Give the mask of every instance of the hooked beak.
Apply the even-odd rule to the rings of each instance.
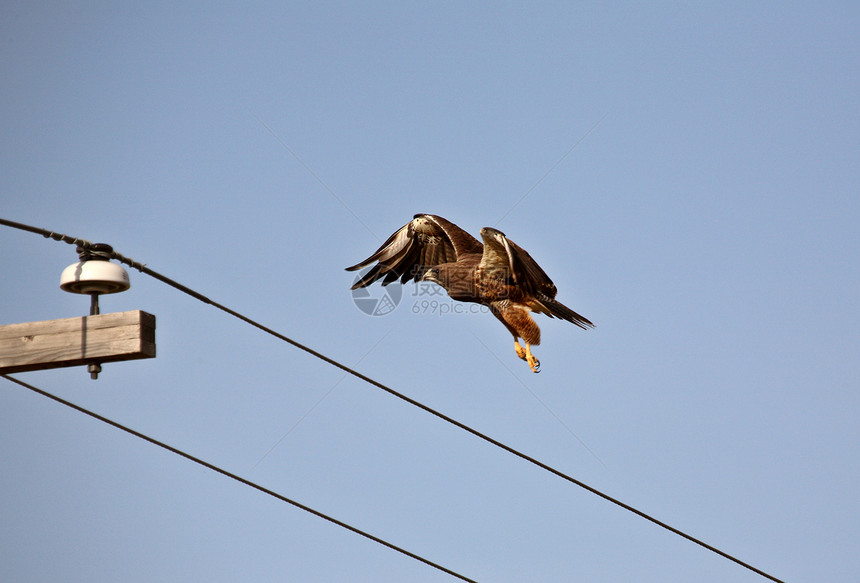
[[[425,274],[421,277],[420,281],[429,281],[435,283],[440,284],[438,277],[438,269],[430,269],[425,272]]]

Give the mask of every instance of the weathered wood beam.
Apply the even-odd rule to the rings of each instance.
[[[155,333],[155,316],[138,310],[73,318],[5,325],[0,326],[0,373],[11,373],[137,359],[152,358],[156,356]]]

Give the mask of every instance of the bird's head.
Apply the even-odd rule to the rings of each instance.
[[[441,274],[440,269],[436,267],[427,270],[423,276],[422,275],[421,281],[429,281],[437,284],[442,285]]]
[[[480,233],[483,238],[490,237],[496,238],[500,237],[505,238],[505,234],[497,229],[490,227],[485,227],[481,229]]]

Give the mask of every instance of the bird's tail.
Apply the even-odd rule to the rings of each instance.
[[[594,324],[589,320],[553,298],[543,295],[539,296],[539,303],[543,310],[535,310],[545,314],[551,317],[556,317],[568,321],[584,329],[593,328]]]

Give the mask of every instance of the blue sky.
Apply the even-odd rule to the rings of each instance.
[[[114,246],[117,251],[786,581],[855,581],[860,574],[858,385],[860,381],[860,219],[859,9],[850,2],[641,3],[51,3],[5,2],[0,10],[0,169],[0,216]],[[132,290],[102,299],[102,312],[142,309],[157,315],[157,359],[107,365],[94,383],[82,368],[22,373],[18,377],[479,581],[760,581],[764,579],[516,458],[132,269]],[[8,383],[0,380],[0,578],[4,581],[446,581],[451,577]],[[473,233],[493,225],[533,255],[556,283],[560,300],[597,324],[591,332],[541,316],[540,375],[515,357],[508,332],[488,314],[422,312],[420,289],[407,285],[394,312],[372,318],[358,309],[348,291],[354,275],[344,272],[419,211],[440,214]],[[88,300],[58,290],[59,273],[77,258],[70,246],[2,227],[1,324],[84,315]]]

